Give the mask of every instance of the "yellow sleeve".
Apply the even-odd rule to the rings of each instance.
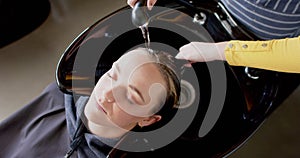
[[[230,65],[251,67],[264,69],[278,71],[296,73],[300,73],[300,35],[299,37],[282,39],[265,41],[243,41],[233,40],[229,42],[225,49],[225,56],[227,61]]]

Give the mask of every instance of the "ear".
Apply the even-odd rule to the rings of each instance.
[[[152,116],[145,118],[142,120],[138,122],[138,125],[141,127],[148,126],[157,122],[161,120],[161,115],[152,115]]]

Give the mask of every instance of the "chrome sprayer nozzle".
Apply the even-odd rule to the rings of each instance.
[[[132,13],[132,23],[137,27],[144,27],[148,25],[149,20],[149,16],[147,12],[146,1],[147,0],[139,0],[135,5],[133,8]]]

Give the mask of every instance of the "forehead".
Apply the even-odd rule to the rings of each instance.
[[[145,99],[149,101],[151,95],[153,98],[154,96],[159,97],[159,94],[164,93],[165,89],[164,87],[166,87],[165,81],[158,67],[156,66],[155,61],[146,50],[140,49],[142,50],[137,50],[131,51],[124,55],[116,62],[120,67],[121,71],[125,73],[121,76],[128,79],[127,80],[128,84],[131,84],[135,86],[142,92],[145,97]],[[154,88],[155,86],[156,87],[158,86],[161,88]],[[156,89],[157,90],[153,90],[153,88]],[[152,93],[154,94],[149,94]]]
[[[140,48],[138,49],[136,49],[129,52],[125,54],[120,58],[119,58],[118,62],[127,62],[133,64],[139,65],[147,63],[153,63],[154,61],[154,60],[147,51],[146,49]]]
[[[148,81],[158,81],[162,79],[161,76],[159,69],[156,65],[156,62],[147,51],[146,49],[137,49],[132,51],[131,51],[122,56],[116,63],[124,73],[123,75],[126,75],[127,79],[129,76],[132,81],[133,77],[144,80],[145,82]],[[139,75],[140,76],[135,76],[135,75]],[[149,76],[154,76],[152,77]]]

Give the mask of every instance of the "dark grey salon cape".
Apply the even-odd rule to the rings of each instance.
[[[72,97],[64,95],[58,88],[56,84],[52,83],[34,100],[12,115],[0,123],[0,158],[63,158],[70,149],[70,142],[77,128],[78,121],[80,118],[75,113],[79,113],[77,108],[72,103]],[[82,141],[71,157],[104,157],[109,152],[111,148],[105,145],[100,138],[85,131],[82,136]]]

